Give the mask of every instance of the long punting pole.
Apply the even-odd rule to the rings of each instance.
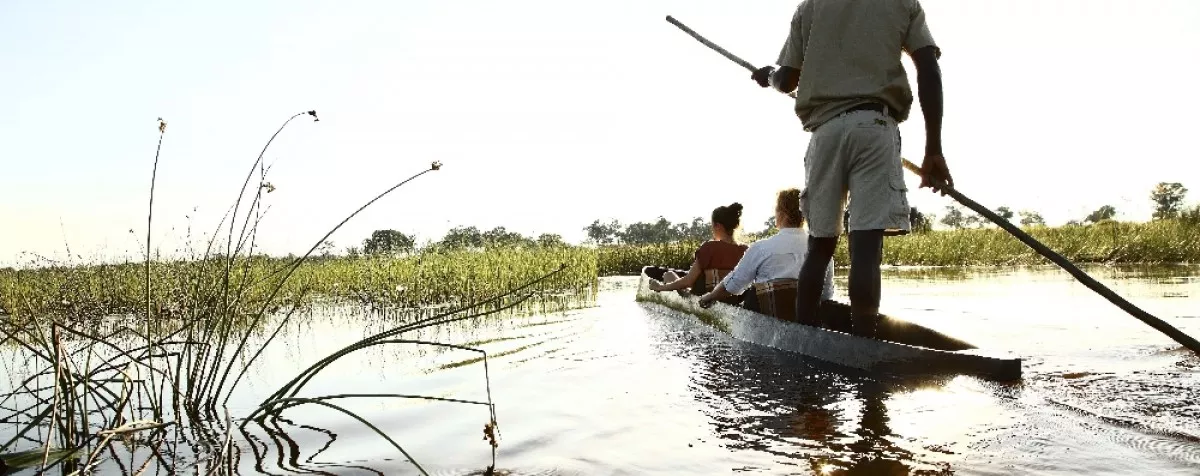
[[[1176,341],[1200,356],[1200,342],[1166,322],[1137,307],[1085,273],[1068,260],[1000,216],[949,186],[939,183],[938,189],[973,211],[985,217],[1070,274],[1087,287],[1105,298],[1123,310]],[[759,69],[753,65],[708,40],[669,15],[665,19],[703,44],[750,71]],[[920,175],[920,168],[906,159],[902,159],[904,167],[915,174]]]

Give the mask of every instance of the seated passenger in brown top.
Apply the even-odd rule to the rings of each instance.
[[[747,249],[746,245],[737,243],[734,238],[734,232],[740,225],[742,205],[736,202],[730,205],[718,207],[712,211],[712,225],[713,239],[703,244],[695,253],[695,257],[690,269],[686,271],[658,266],[645,266],[641,273],[662,283],[651,282],[650,287],[651,291],[673,291],[688,289],[691,294],[699,296],[711,291],[738,263]],[[741,295],[728,297],[724,302],[735,303],[740,302]]]

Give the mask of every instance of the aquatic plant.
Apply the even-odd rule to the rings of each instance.
[[[292,120],[305,114],[317,118],[314,110],[289,117],[261,151],[235,201],[199,258],[162,264],[153,260],[149,238],[141,268],[132,263],[86,267],[51,266],[32,271],[5,270],[0,281],[0,305],[10,316],[0,322],[0,335],[14,356],[13,385],[0,399],[4,428],[12,434],[0,446],[0,471],[18,467],[61,470],[62,474],[91,474],[105,458],[125,473],[139,473],[152,466],[174,471],[185,454],[191,454],[207,474],[235,474],[242,446],[233,443],[236,432],[251,441],[248,425],[254,422],[282,447],[276,428],[285,410],[308,403],[333,408],[365,424],[391,444],[422,473],[426,471],[397,441],[360,416],[330,401],[348,398],[416,398],[488,406],[490,417],[482,426],[492,452],[491,474],[495,464],[497,425],[486,372],[487,401],[456,400],[419,395],[385,394],[300,397],[296,393],[325,367],[356,351],[378,345],[409,345],[450,347],[480,353],[486,370],[488,353],[475,347],[405,338],[407,333],[515,309],[546,292],[545,284],[555,282],[570,266],[589,263],[587,257],[557,254],[570,259],[549,269],[528,265],[518,275],[505,275],[434,316],[400,324],[348,346],[320,360],[260,404],[250,415],[231,415],[227,404],[246,372],[319,287],[304,281],[293,284],[319,246],[356,214],[403,185],[442,166],[438,162],[377,195],[333,227],[303,255],[289,259],[267,259],[253,255],[263,195],[271,190],[261,159],[267,148]],[[153,189],[159,166],[157,151],[152,176],[148,224],[153,222]],[[259,179],[252,198],[243,206],[243,199],[256,173]],[[263,456],[254,442],[249,445],[261,472]],[[215,253],[217,236],[225,230],[224,254]],[[159,120],[159,152],[167,123]],[[131,290],[140,289],[141,297],[136,305]]]

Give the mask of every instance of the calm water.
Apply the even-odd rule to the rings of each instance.
[[[966,377],[918,381],[840,371],[801,357],[734,341],[686,316],[633,302],[636,278],[606,278],[596,308],[554,315],[489,321],[469,329],[445,327],[419,337],[460,343],[484,341],[499,424],[498,469],[519,475],[673,474],[1200,474],[1200,360],[1053,268],[985,270],[893,270],[885,276],[884,312],[926,325],[984,347],[1011,351],[1025,358],[1025,380],[1018,385],[1000,385]],[[354,419],[313,405],[289,410],[276,427],[251,426],[250,439],[240,438],[242,474],[416,474],[412,466],[385,440]],[[486,399],[484,368],[473,353],[399,345],[372,348],[335,364],[300,395],[394,393],[465,399]],[[483,439],[487,407],[389,398],[339,401],[386,432],[433,474],[475,475],[490,462],[490,448]],[[290,326],[237,394],[232,414],[240,415],[315,359],[393,324],[389,318],[344,310],[319,312]],[[1093,269],[1089,272],[1144,309],[1195,335],[1200,335],[1200,267]],[[258,470],[251,450],[266,454]],[[839,293],[844,294],[844,275],[840,272]]]

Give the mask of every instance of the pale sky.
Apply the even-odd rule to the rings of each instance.
[[[169,122],[159,169],[153,237],[164,254],[181,247],[189,222],[196,235],[210,232],[232,202],[255,156],[280,123],[294,113],[315,108],[321,122],[299,119],[280,135],[266,156],[274,186],[259,238],[269,254],[302,253],[331,227],[371,197],[438,159],[445,166],[375,204],[331,238],[339,248],[358,244],[374,229],[392,228],[436,240],[452,225],[501,226],[523,233],[557,232],[572,241],[584,239],[582,228],[595,219],[644,220],[707,217],[713,207],[740,200],[747,229],[755,231],[770,214],[776,189],[803,185],[802,158],[808,139],[785,96],[755,86],[747,73],[663,20],[669,14],[753,64],[775,61],[797,1],[739,1],[732,0],[488,1],[65,2],[48,0],[5,0],[0,10],[0,265],[24,260],[23,251],[63,260],[67,244],[86,261],[139,256],[159,116]],[[1149,191],[1159,181],[1179,181],[1193,190],[1188,202],[1200,200],[1200,154],[1195,151],[1200,3],[1194,0],[1124,2],[1089,0],[924,0],[928,23],[941,49],[945,91],[945,151],[959,191],[991,208],[1035,209],[1053,224],[1080,218],[1101,205],[1114,204],[1122,219],[1145,220],[1151,212]],[[904,156],[919,163],[925,142],[918,103],[902,128]],[[917,188],[918,178],[909,175],[911,204],[939,215],[951,200]],[[905,58],[915,94],[915,72]]]

